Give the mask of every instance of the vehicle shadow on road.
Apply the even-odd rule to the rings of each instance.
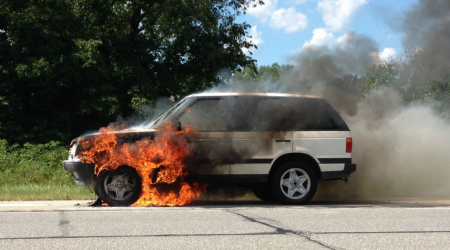
[[[187,206],[198,207],[233,207],[237,206],[242,207],[284,207],[288,208],[305,207],[305,208],[318,207],[354,208],[363,207],[450,207],[450,199],[435,199],[413,198],[377,198],[375,199],[329,199],[313,200],[308,203],[309,204],[296,206],[279,204],[281,203],[266,202],[254,199],[250,200],[197,200],[187,205]]]

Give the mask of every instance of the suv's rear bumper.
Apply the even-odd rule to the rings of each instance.
[[[77,185],[83,186],[87,186],[92,184],[92,179],[94,171],[94,164],[89,164],[83,163],[78,159],[75,159],[71,160],[67,160],[63,161],[63,168],[71,173],[74,180]]]
[[[322,172],[322,179],[339,179],[343,178],[348,177],[351,173],[356,171],[356,164],[345,164],[344,167],[345,168],[341,171],[332,171]]]

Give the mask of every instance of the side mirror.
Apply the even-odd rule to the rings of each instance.
[[[178,121],[177,124],[177,131],[181,131],[182,130],[182,126],[180,121]]]

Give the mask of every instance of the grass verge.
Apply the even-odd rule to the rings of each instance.
[[[0,201],[49,200],[93,199],[97,198],[93,191],[76,185],[68,172],[63,169],[62,162],[68,155],[68,148],[57,142],[51,142],[44,144],[31,144],[27,143],[23,145],[15,144],[11,145],[5,140],[0,139],[0,179],[2,182],[0,186]]]
[[[92,200],[96,199],[96,195],[92,190],[82,187],[74,185],[54,185],[50,184],[45,185],[41,184],[27,184],[23,185],[6,185],[0,186],[0,201],[26,201],[41,200],[81,200],[88,199]]]

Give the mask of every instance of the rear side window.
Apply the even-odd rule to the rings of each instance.
[[[348,127],[340,116],[329,103],[323,99],[313,98],[275,97],[236,97],[228,100],[229,104],[225,106],[233,108],[225,114],[228,114],[228,129],[234,131],[291,131],[314,130],[349,130]]]
[[[296,130],[344,130],[348,131],[349,129],[345,122],[337,112],[326,100],[322,99],[304,98],[305,99],[293,100],[294,112],[294,116],[297,121],[294,126],[295,126]]]

